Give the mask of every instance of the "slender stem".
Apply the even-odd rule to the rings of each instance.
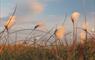
[[[7,37],[8,47],[9,45],[9,30],[7,30]]]
[[[87,35],[88,37],[87,31],[86,29],[85,33],[86,35],[86,42],[88,40]]]
[[[76,30],[75,23],[73,23],[73,45],[72,43],[73,48],[75,48],[76,42]]]
[[[76,24],[75,27],[76,25],[75,30],[75,39],[77,43],[77,22]]]
[[[34,49],[36,46],[36,39],[34,39]]]
[[[68,42],[67,41],[66,36],[64,36],[64,40],[67,47],[68,46]]]
[[[45,42],[45,46],[46,46],[48,41],[54,36],[54,32]]]
[[[73,42],[75,39],[75,23],[73,23]]]

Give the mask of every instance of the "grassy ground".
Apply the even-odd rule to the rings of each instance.
[[[73,45],[73,44],[68,46],[60,45],[45,46],[39,46],[41,45],[35,46],[29,46],[22,44],[14,45],[10,45],[6,46],[2,45],[0,47],[0,60],[95,60],[95,41],[89,41],[87,42],[86,42],[83,44],[78,43],[77,45]]]

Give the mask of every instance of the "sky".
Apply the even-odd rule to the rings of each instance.
[[[0,19],[1,23],[3,20],[3,22],[7,21],[7,17],[10,16],[10,15],[13,11],[15,6],[17,5],[17,10],[15,16],[16,14],[16,21],[14,27],[13,25],[13,29],[26,28],[32,28],[32,26],[34,26],[37,21],[42,21],[46,24],[47,28],[49,28],[57,24],[58,24],[58,25],[63,23],[65,14],[67,14],[68,18],[67,16],[65,24],[67,30],[71,30],[73,28],[71,28],[72,23],[70,19],[71,13],[74,11],[78,11],[80,14],[80,16],[78,24],[80,26],[83,21],[84,21],[84,17],[85,15],[87,16],[87,20],[91,26],[91,27],[93,26],[95,21],[94,22],[95,18],[95,7],[94,9],[95,4],[95,0],[0,0],[0,15],[1,21]],[[0,24],[1,29],[4,29],[2,28],[3,24],[3,23]]]

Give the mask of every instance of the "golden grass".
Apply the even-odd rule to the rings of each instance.
[[[16,16],[10,16],[8,20],[5,24],[4,27],[5,25],[5,29],[10,29],[13,25],[15,21]]]

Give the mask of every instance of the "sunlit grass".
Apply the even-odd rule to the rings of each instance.
[[[67,33],[69,35],[68,31],[66,31],[65,26],[61,25],[62,26],[57,26],[53,31],[53,29],[48,31],[44,31],[44,33],[47,33],[43,35],[41,34],[40,33],[41,37],[37,36],[35,36],[34,37],[34,33],[36,30],[40,32],[36,33],[35,34],[39,34],[41,31],[42,30],[37,30],[38,28],[42,28],[44,26],[43,22],[38,22],[31,31],[25,38],[22,42],[17,44],[16,40],[15,43],[9,43],[10,38],[18,39],[16,38],[18,37],[11,37],[9,36],[13,33],[10,34],[10,30],[13,25],[15,21],[15,17],[14,15],[9,17],[8,22],[7,20],[4,26],[5,28],[0,34],[0,44],[2,40],[3,41],[5,41],[1,44],[0,45],[0,60],[95,60],[95,45],[94,47],[95,41],[95,37],[94,39],[95,34],[94,34],[95,32],[91,32],[88,30],[89,26],[88,28],[88,24],[85,20],[85,24],[84,22],[83,25],[79,28],[82,30],[80,34],[80,36],[77,36],[78,32],[76,31],[78,30],[77,23],[78,23],[77,20],[79,19],[80,13],[76,12],[73,12],[71,15],[71,20],[73,24],[72,27],[73,25],[73,36],[72,34],[73,38],[73,39],[68,40],[68,41],[72,41],[73,42],[69,42],[72,44],[69,44],[65,38],[68,38],[66,37]],[[17,32],[13,32],[15,33],[19,32],[18,30]],[[20,31],[24,31],[22,30],[24,29],[20,30]],[[77,37],[79,37],[79,38],[78,40]],[[20,42],[19,40],[18,42]],[[37,38],[38,37],[40,38]],[[30,43],[32,44],[29,44]]]

